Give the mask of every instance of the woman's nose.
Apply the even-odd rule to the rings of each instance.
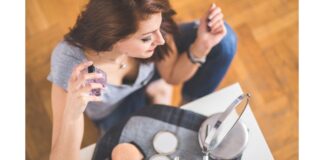
[[[160,31],[157,31],[156,38],[156,42],[154,42],[158,45],[162,45],[166,42],[165,41]]]

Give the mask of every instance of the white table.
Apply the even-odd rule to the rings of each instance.
[[[91,160],[96,144],[95,143],[90,145],[86,147],[85,146],[82,150],[81,148],[80,154],[81,160]]]
[[[218,91],[213,93],[196,100],[181,107],[182,109],[186,109],[208,116],[212,115],[213,113],[222,112],[231,104],[233,100],[243,93],[242,89],[238,83],[237,83]],[[244,152],[243,157],[242,155],[242,160],[272,160],[274,159],[266,142],[261,131],[253,114],[249,105],[245,111],[241,118],[241,119],[246,125],[249,129],[249,139],[247,147]],[[253,100],[253,92],[252,95],[251,100]]]
[[[196,100],[181,107],[182,109],[186,109],[208,116],[214,113],[219,112],[223,112],[228,105],[236,98],[243,93],[242,89],[238,83],[237,83],[218,91],[211,94]],[[261,131],[253,114],[250,107],[247,106],[246,110],[241,118],[242,121],[246,124],[249,129],[249,139],[247,147],[244,152],[242,160],[272,160],[274,159],[266,142]],[[86,147],[81,150],[81,160],[90,160],[92,156],[95,146],[95,144],[89,145],[91,146]],[[253,100],[253,94],[251,99]]]

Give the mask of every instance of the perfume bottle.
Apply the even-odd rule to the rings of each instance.
[[[98,73],[103,75],[103,77],[94,79],[87,80],[88,85],[90,83],[99,83],[103,85],[104,88],[106,86],[107,76],[105,72],[95,67],[93,66],[95,65],[92,65],[88,67],[88,73]],[[100,89],[92,89],[90,95],[101,96],[102,94]]]

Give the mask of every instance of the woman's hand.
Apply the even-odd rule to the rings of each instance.
[[[221,10],[218,6],[217,8],[214,2],[208,11],[200,20],[200,22],[197,33],[197,37],[195,41],[191,47],[191,51],[199,57],[202,57],[207,55],[213,46],[217,45],[223,38],[226,35],[227,31],[225,27],[223,19],[223,15]]]
[[[94,89],[101,89],[103,88],[102,84],[98,83],[87,83],[86,84],[87,80],[94,79],[102,78],[103,75],[96,73],[87,73],[87,67],[88,67],[94,63],[92,61],[88,61],[81,64],[76,67],[75,68],[72,73],[68,83],[66,108],[65,106],[64,116],[70,120],[77,120],[83,113],[89,101],[101,101],[101,97],[99,96],[90,95],[91,90]]]

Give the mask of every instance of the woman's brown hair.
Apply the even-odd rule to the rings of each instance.
[[[173,35],[177,33],[178,29],[176,24],[172,18],[173,15],[175,15],[175,11],[171,8],[168,0],[90,0],[90,1],[78,17],[75,25],[64,37],[67,42],[82,49],[91,49],[97,52],[105,51],[109,51],[116,42],[136,32],[138,28],[138,21],[147,19],[152,14],[162,12],[162,22],[160,30],[164,36],[167,33]],[[153,61],[158,61],[164,58],[168,53],[170,49],[169,45],[166,42],[165,44],[157,47],[152,57],[146,60]]]

